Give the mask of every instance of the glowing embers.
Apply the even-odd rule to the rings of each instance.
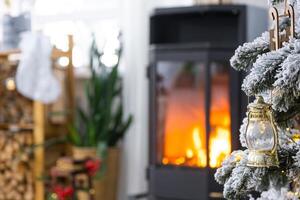
[[[198,127],[195,127],[190,135],[189,141],[191,142],[190,144],[186,146],[185,153],[177,156],[165,156],[163,159],[163,164],[168,165],[166,164],[179,165],[194,167],[206,167],[207,163],[207,156],[205,142],[205,137],[201,137],[204,136],[200,134],[200,131]]]
[[[191,142],[187,145],[185,149],[185,153],[178,153],[178,155],[169,156],[165,154],[162,161],[163,165],[174,165],[181,166],[198,167],[203,168],[207,166],[207,152],[205,142],[206,144],[206,139],[205,134],[201,133],[200,129],[197,127],[195,127],[191,134],[186,134]],[[231,144],[230,123],[226,126],[221,124],[221,125],[215,127],[210,135],[209,142],[209,167],[216,168],[220,166],[225,157],[229,155],[231,151]],[[183,145],[185,143],[184,138],[181,141]],[[226,120],[222,120],[225,124],[226,124]],[[172,147],[176,150],[176,145]],[[167,142],[168,145],[172,145],[171,144]]]

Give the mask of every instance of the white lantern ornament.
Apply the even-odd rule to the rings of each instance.
[[[249,104],[248,109],[248,123],[246,129],[246,141],[249,152],[247,165],[253,167],[278,167],[279,165],[277,150],[278,146],[278,134],[276,126],[274,120],[272,109],[270,104],[265,103],[263,97],[258,96],[254,103]]]

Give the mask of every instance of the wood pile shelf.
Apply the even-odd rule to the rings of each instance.
[[[5,78],[9,78],[14,77],[18,61],[22,52],[18,49],[6,51],[0,51],[0,95],[7,95],[7,98],[2,98],[0,102],[0,160],[14,147],[9,144],[14,144],[16,149],[14,152],[19,148],[18,145],[22,147],[22,142],[16,143],[15,141],[22,141],[24,136],[31,135],[32,140],[33,154],[30,163],[32,163],[32,168],[28,167],[26,173],[30,178],[28,184],[33,184],[20,186],[20,187],[32,188],[27,191],[32,191],[32,196],[28,195],[26,198],[18,193],[11,192],[18,191],[19,184],[11,183],[10,179],[14,180],[13,175],[19,172],[13,171],[10,167],[5,168],[7,177],[4,180],[4,171],[1,171],[2,166],[0,162],[0,191],[3,185],[7,183],[12,184],[7,192],[0,192],[0,198],[4,200],[10,199],[21,200],[45,200],[45,185],[42,179],[45,176],[49,162],[55,160],[58,152],[47,152],[43,146],[45,139],[53,138],[55,136],[54,132],[59,135],[67,134],[67,127],[73,119],[74,109],[75,105],[74,100],[74,78],[72,57],[73,49],[73,36],[68,36],[68,51],[63,51],[54,47],[52,52],[53,70],[60,82],[62,87],[62,95],[55,104],[45,105],[40,102],[30,100],[24,97],[15,91],[4,91],[5,86],[3,86]],[[13,107],[14,103],[9,100],[18,99],[18,103],[24,101],[29,111],[26,115],[18,114],[26,106],[18,105],[18,109],[13,109],[13,112],[6,112]],[[63,57],[68,59],[68,65],[59,67],[58,60]],[[52,116],[51,113],[63,112],[68,114],[62,116]],[[10,115],[17,114],[19,118],[14,120]],[[2,145],[1,139],[5,140],[9,145]],[[16,154],[11,154],[11,159],[14,160]],[[4,138],[6,133],[13,133],[8,135],[7,139]],[[1,73],[3,69],[12,71]],[[8,194],[16,196],[9,198]],[[19,119],[26,116],[26,120]],[[9,166],[10,161],[5,160]],[[10,107],[6,106],[10,103]],[[21,190],[25,193],[26,190]],[[2,77],[7,75],[9,77]],[[58,151],[55,147],[54,150]]]
[[[2,123],[2,125],[0,122],[0,130],[8,130],[14,132],[19,132],[21,130],[33,130],[34,128],[34,124],[6,124]]]

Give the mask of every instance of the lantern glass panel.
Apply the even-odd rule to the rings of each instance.
[[[269,151],[273,150],[274,144],[274,137],[275,137],[273,128],[271,122],[266,120],[250,120],[247,131],[248,148],[252,150]]]

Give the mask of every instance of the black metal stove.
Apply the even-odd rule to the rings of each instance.
[[[229,67],[229,60],[238,45],[256,36],[266,29],[267,14],[265,10],[252,7],[228,5],[204,6],[157,9],[151,17],[150,40],[151,46],[149,71],[150,89],[150,161],[148,170],[150,190],[150,199],[161,200],[193,200],[222,199],[222,189],[214,180],[213,174],[224,158],[234,149],[239,148],[238,131],[245,112],[246,99],[240,91],[242,75]]]

